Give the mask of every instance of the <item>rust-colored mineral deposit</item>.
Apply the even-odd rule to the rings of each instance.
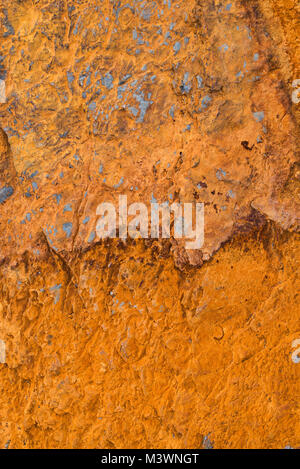
[[[0,0],[0,447],[5,448],[300,448],[299,185],[300,60],[299,55],[300,9],[298,0]],[[187,249],[183,239],[99,239],[96,228],[98,203],[106,201],[118,205],[119,195],[126,195],[129,202],[205,203],[205,237],[202,249]]]

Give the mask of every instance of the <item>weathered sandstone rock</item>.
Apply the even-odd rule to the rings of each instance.
[[[1,19],[0,74],[0,338],[2,346],[0,370],[0,447],[202,448],[212,444],[215,448],[300,446],[299,409],[299,366],[292,345],[299,337],[299,137],[299,108],[294,81],[299,79],[299,8],[294,0],[209,0],[111,1],[107,0],[39,1],[2,0]],[[96,232],[96,207],[102,200],[118,204],[119,194],[126,194],[130,202],[205,202],[205,241],[202,250],[187,250],[181,240],[98,240]]]

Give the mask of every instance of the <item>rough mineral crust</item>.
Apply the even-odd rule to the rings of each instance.
[[[2,0],[0,22],[0,277],[0,445],[4,448],[277,448],[300,446],[300,366],[296,347],[300,338],[299,277],[299,107],[295,80],[299,80],[299,3],[295,0],[168,0],[152,1],[72,0]],[[96,207],[102,201],[118,204],[119,194],[125,194],[130,202],[205,202],[205,243],[201,250],[187,250],[181,240],[98,240],[96,232]]]

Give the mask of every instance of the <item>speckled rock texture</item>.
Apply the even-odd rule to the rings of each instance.
[[[299,140],[300,104],[296,102],[295,80],[300,79],[299,40],[299,3],[295,0],[117,0],[1,0],[0,21],[0,380],[0,447],[7,448],[300,448],[300,361],[296,347],[300,338],[299,272]],[[183,240],[99,240],[96,233],[96,207],[102,201],[118,204],[119,194],[125,194],[130,202],[203,202],[205,206],[205,241],[202,250],[187,250]]]

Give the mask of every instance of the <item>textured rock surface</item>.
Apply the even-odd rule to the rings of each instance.
[[[299,8],[293,0],[219,1],[32,1],[2,0],[1,18],[0,77],[2,81],[0,112],[0,262],[0,338],[5,344],[5,363],[0,365],[0,443],[2,447],[146,447],[150,448],[223,447],[279,447],[300,445],[299,411],[299,364],[291,359],[293,341],[300,338],[298,261],[299,255],[299,106],[292,102],[292,82],[299,77]],[[205,201],[205,243],[202,251],[187,251],[179,241],[99,242],[95,234],[96,208],[100,201],[117,201],[119,193],[127,194],[129,202]]]

